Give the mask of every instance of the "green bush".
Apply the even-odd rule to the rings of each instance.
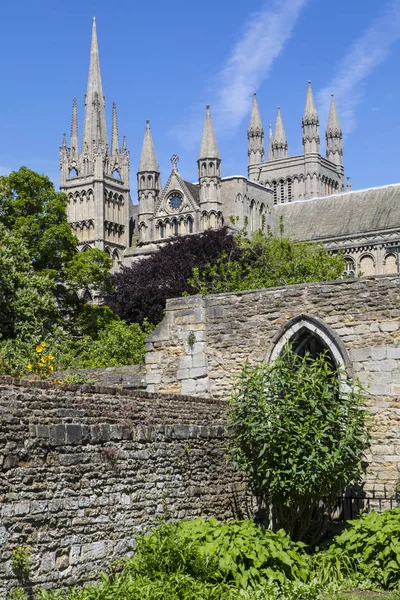
[[[364,514],[358,519],[349,522],[349,527],[339,536],[335,538],[329,548],[315,557],[316,568],[323,563],[326,580],[333,576],[337,579],[355,575],[356,580],[363,582],[368,581],[373,585],[388,589],[400,588],[400,507],[380,513],[374,511]]]

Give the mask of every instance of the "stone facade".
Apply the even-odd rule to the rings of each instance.
[[[205,395],[214,398],[226,398],[232,390],[233,381],[247,359],[252,365],[276,357],[286,340],[315,339],[329,351],[335,363],[360,379],[361,383],[369,388],[368,406],[374,418],[373,438],[365,489],[370,492],[374,489],[378,493],[393,493],[400,478],[400,434],[398,428],[400,412],[400,279],[395,277],[378,277],[327,283],[319,283],[236,293],[168,299],[165,319],[148,338],[146,360],[148,390],[157,393],[185,393]]]
[[[110,561],[133,552],[136,534],[157,523],[158,518],[189,518],[202,515],[223,519],[238,515],[243,504],[243,489],[238,476],[228,468],[224,453],[224,401],[160,395],[86,386],[57,386],[44,383],[40,385],[1,378],[0,383],[0,598],[5,598],[6,592],[20,584],[11,571],[11,550],[22,544],[32,548],[33,560],[30,582],[35,586],[56,587],[94,580]]]

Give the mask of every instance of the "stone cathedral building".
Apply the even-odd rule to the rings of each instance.
[[[171,157],[172,168],[168,180],[163,187],[149,120],[146,125],[137,175],[138,203],[133,205],[130,194],[130,158],[125,136],[120,147],[116,105],[112,105],[111,145],[108,137],[100,68],[96,23],[93,19],[88,82],[84,103],[85,107],[82,139],[79,143],[77,101],[73,101],[71,130],[69,146],[65,134],[60,151],[61,190],[68,196],[68,220],[76,235],[82,250],[92,247],[103,249],[110,254],[115,269],[157,249],[164,240],[176,236],[196,233],[230,223],[232,217],[239,227],[246,226],[250,232],[267,225],[276,232],[283,219],[285,233],[293,239],[320,241],[332,252],[343,251],[346,258],[346,270],[349,275],[395,273],[399,268],[400,216],[400,184],[352,192],[348,177],[345,191],[343,157],[343,137],[333,95],[325,134],[326,156],[321,155],[320,125],[310,81],[308,85],[301,127],[302,131],[303,153],[297,156],[290,156],[281,111],[279,106],[274,131],[270,128],[265,142],[261,115],[255,93],[252,107],[247,137],[248,176],[222,176],[222,162],[214,130],[209,105],[206,110],[203,132],[199,133],[198,178],[196,182],[185,181],[178,169],[178,156]]]

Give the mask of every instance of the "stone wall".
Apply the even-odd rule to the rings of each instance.
[[[215,398],[226,398],[231,391],[233,377],[238,374],[245,360],[256,365],[273,355],[298,327],[306,327],[320,336],[342,366],[358,377],[369,390],[368,406],[374,417],[373,440],[365,489],[382,494],[393,492],[399,479],[400,463],[400,279],[395,275],[325,283],[318,283],[237,293],[189,297],[168,300],[165,319],[148,338],[146,361],[148,391],[199,394]]]
[[[33,553],[32,584],[56,587],[93,579],[108,562],[132,551],[137,533],[157,522],[160,517],[179,518],[212,515],[222,519],[236,515],[244,497],[239,479],[227,466],[222,448],[224,444],[224,403],[219,400],[169,396],[86,386],[62,386],[13,381],[9,378],[0,378],[0,598],[4,598],[7,591],[19,584],[13,575],[10,560],[12,550],[21,544],[31,546]]]

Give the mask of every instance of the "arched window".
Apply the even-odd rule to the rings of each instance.
[[[189,233],[193,233],[193,220],[191,216],[189,216],[187,220],[188,226],[188,231]]]
[[[119,265],[119,255],[117,250],[114,250],[112,257],[112,265],[114,269],[117,269]]]
[[[287,185],[288,201],[291,202],[292,198],[292,180],[290,179],[287,180]]]
[[[179,225],[177,220],[175,218],[172,222],[173,235],[174,234],[176,237],[179,233]]]
[[[210,162],[209,165],[209,173],[212,177],[215,174],[214,163]]]
[[[73,178],[78,176],[78,172],[77,172],[76,168],[71,168],[69,171],[69,178]]]
[[[264,230],[265,228],[265,205],[262,203],[259,209],[259,223],[260,229]]]
[[[202,165],[202,174],[204,177],[207,173],[207,165],[208,164],[204,163]]]
[[[89,173],[89,161],[87,157],[83,159],[83,172],[84,176],[87,176]]]
[[[284,325],[275,337],[267,355],[267,359],[271,362],[275,361],[279,355],[283,352],[287,343],[290,343],[296,353],[302,356],[307,352],[315,358],[324,352],[334,369],[339,369],[344,373],[352,375],[351,363],[346,349],[343,343],[332,328],[321,319],[312,315],[300,314],[289,321]]]
[[[282,178],[280,181],[280,202],[283,203],[284,203],[285,199],[285,186],[284,181]]]
[[[273,190],[274,204],[277,204],[277,183],[274,179],[274,181],[272,181]]]
[[[397,261],[395,254],[391,253],[385,256],[384,263],[384,273],[387,274],[393,274],[397,273],[398,270]]]
[[[345,267],[344,276],[355,278],[355,263],[353,259],[349,257],[345,257]]]
[[[360,262],[360,271],[362,275],[366,276],[371,275],[375,275],[375,263],[373,257],[370,255],[365,255],[361,257]]]
[[[159,222],[158,226],[159,230],[159,238],[162,239],[165,237],[165,228],[164,224],[165,223]]]
[[[118,170],[119,169],[115,169],[112,174],[112,177],[115,179],[121,180],[119,179],[121,179],[120,174]]]

